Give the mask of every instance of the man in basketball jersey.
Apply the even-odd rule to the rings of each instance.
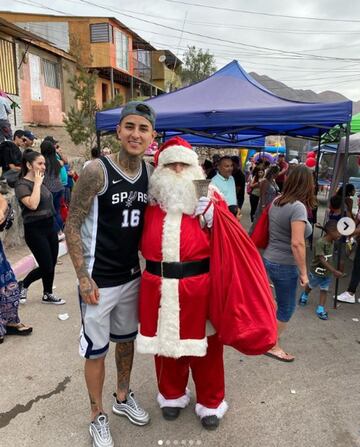
[[[104,360],[111,340],[116,343],[115,354],[117,370],[117,387],[112,408],[114,413],[126,417],[135,425],[146,425],[150,419],[148,413],[139,406],[129,386],[134,350],[134,340],[137,334],[138,320],[137,314],[139,285],[141,275],[138,256],[138,247],[143,225],[143,217],[147,202],[149,167],[142,159],[144,152],[153,141],[155,136],[155,114],[152,108],[145,103],[139,102],[130,102],[123,108],[117,128],[117,135],[122,144],[119,152],[93,161],[84,169],[73,192],[69,216],[66,223],[66,238],[69,252],[78,278],[82,324],[80,339],[80,355],[85,358],[85,377],[91,405],[91,423],[89,429],[94,447],[110,447],[114,445],[110,431],[108,418],[103,408],[102,393],[105,374]]]

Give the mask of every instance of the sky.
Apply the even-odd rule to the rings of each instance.
[[[0,10],[54,14],[105,16],[115,17],[158,49],[168,48],[181,59],[188,45],[194,45],[198,48],[207,49],[215,56],[217,68],[220,68],[236,58],[247,72],[255,71],[259,74],[266,75],[297,89],[310,89],[316,92],[331,90],[339,92],[353,100],[360,101],[360,2],[351,0],[290,0],[255,0],[249,1],[239,0],[137,0],[54,0],[50,2],[43,0],[11,0],[9,10],[9,0],[0,0]]]

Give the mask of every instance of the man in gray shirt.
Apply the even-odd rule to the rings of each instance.
[[[11,113],[11,107],[10,109],[9,103],[6,97],[2,96],[0,92],[0,142],[4,141],[6,139],[12,139],[12,132],[10,123],[8,117]]]

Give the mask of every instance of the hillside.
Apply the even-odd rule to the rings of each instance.
[[[269,90],[281,97],[292,100],[306,102],[339,102],[349,99],[337,92],[328,90],[320,93],[317,93],[311,90],[294,89],[281,82],[275,80],[265,75],[260,75],[255,72],[251,72],[250,75],[257,81]],[[358,101],[353,103],[353,114],[360,112],[360,101]]]

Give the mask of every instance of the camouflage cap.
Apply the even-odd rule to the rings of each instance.
[[[141,116],[148,120],[151,124],[154,129],[155,127],[155,122],[156,116],[155,112],[152,107],[144,102],[137,101],[133,101],[126,104],[123,108],[120,117],[119,124],[127,115],[136,115]]]

